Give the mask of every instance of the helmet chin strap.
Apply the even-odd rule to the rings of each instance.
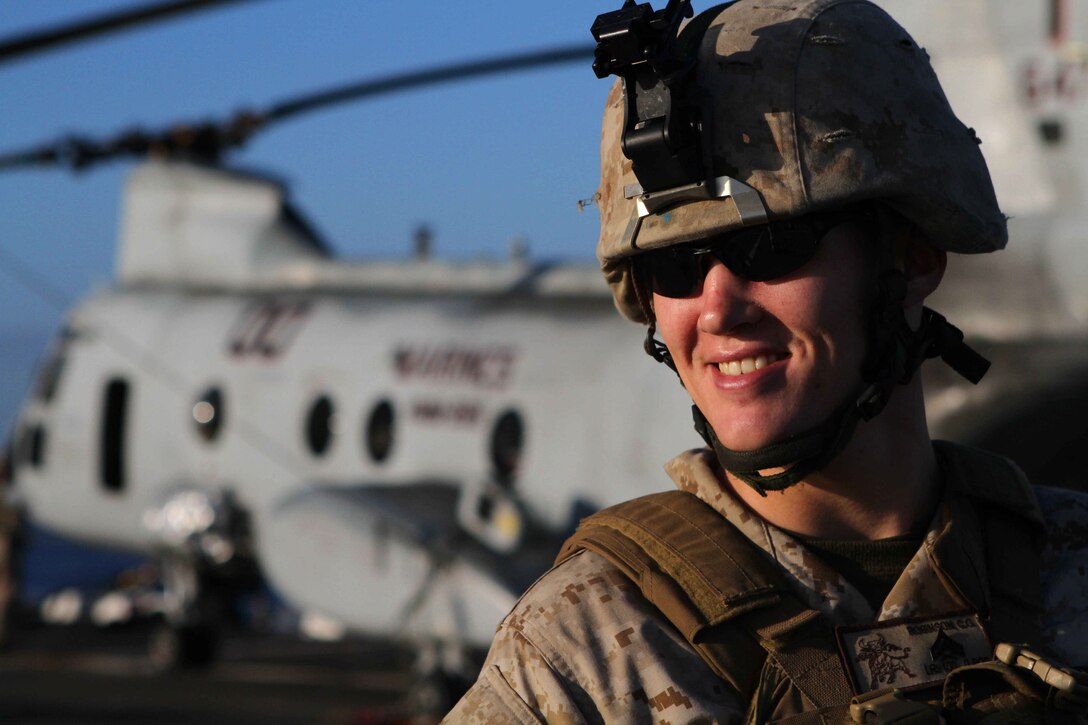
[[[912,330],[905,317],[903,305],[906,292],[906,277],[900,270],[892,269],[880,275],[870,330],[871,349],[862,369],[863,383],[858,391],[823,422],[808,430],[767,446],[747,451],[732,450],[722,444],[702,412],[693,405],[695,429],[714,450],[722,467],[750,486],[763,497],[767,491],[783,491],[823,468],[842,452],[850,440],[859,421],[871,419],[884,409],[897,384],[907,384],[925,359],[939,356],[957,372],[975,384],[981,379],[990,363],[965,343],[961,331],[929,308],[923,308],[922,322],[917,330]],[[764,475],[759,471],[783,467],[781,472]]]
[[[860,416],[856,405],[844,406],[822,423],[804,432],[764,447],[748,451],[736,451],[723,445],[698,407],[693,405],[692,410],[696,430],[713,449],[722,467],[753,488],[756,492],[765,497],[768,491],[781,491],[803,480],[812,473],[821,469],[840,453],[850,438]],[[760,470],[788,467],[776,474],[761,474]]]

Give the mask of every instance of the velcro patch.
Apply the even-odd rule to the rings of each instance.
[[[906,688],[922,687],[941,682],[949,672],[958,667],[993,660],[993,648],[977,614],[966,613],[930,619],[899,619],[857,627],[842,627],[835,629],[842,655],[856,695],[887,687]]]

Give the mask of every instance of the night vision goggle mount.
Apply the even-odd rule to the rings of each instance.
[[[680,203],[710,199],[733,198],[744,224],[764,223],[768,217],[758,192],[730,177],[712,177],[710,115],[706,102],[692,81],[702,33],[679,32],[682,19],[693,16],[690,0],[669,0],[665,8],[654,12],[650,4],[626,0],[621,9],[599,15],[590,28],[597,45],[593,69],[599,79],[615,74],[622,79],[625,105],[621,146],[625,156],[631,160],[638,183],[625,187],[625,197],[636,199],[638,213],[626,236],[632,244],[642,218]]]
[[[693,16],[689,0],[670,0],[665,8],[655,12],[649,3],[636,4],[634,0],[627,0],[621,9],[599,15],[590,29],[597,43],[593,68],[598,79],[614,74],[622,78],[625,101],[625,113],[622,143],[623,152],[632,162],[643,192],[659,191],[704,179],[701,156],[698,108],[686,102],[687,80],[695,64],[694,56],[685,57],[676,50],[677,33],[683,18]]]

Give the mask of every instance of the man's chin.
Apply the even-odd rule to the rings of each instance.
[[[748,452],[762,449],[786,439],[789,435],[784,433],[778,437],[767,433],[761,433],[755,436],[749,431],[732,431],[727,429],[723,436],[720,428],[715,427],[715,432],[720,443],[728,449],[739,452]]]
[[[732,451],[747,452],[759,450],[775,444],[781,443],[814,427],[818,423],[812,423],[805,427],[797,425],[797,421],[781,422],[764,419],[758,421],[733,419],[716,424],[712,422],[716,436],[721,444]]]

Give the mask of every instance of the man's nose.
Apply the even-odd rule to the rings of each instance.
[[[751,298],[752,286],[759,283],[751,282],[735,274],[719,261],[715,259],[708,268],[702,287],[699,326],[702,331],[711,334],[727,334],[738,327],[756,322],[761,314],[759,306]]]

